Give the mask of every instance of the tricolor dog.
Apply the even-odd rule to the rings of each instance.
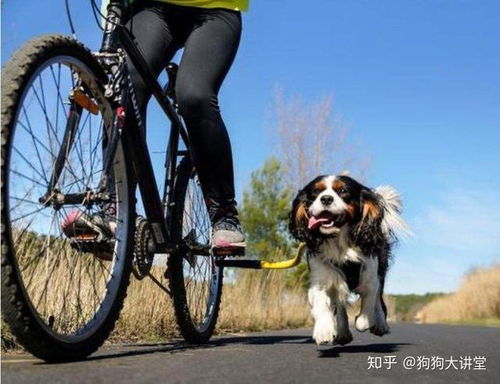
[[[355,321],[355,329],[362,332],[368,330],[379,337],[390,332],[387,323],[387,312],[383,297],[384,283],[391,255],[391,247],[397,240],[396,234],[410,233],[401,216],[402,203],[398,193],[391,187],[386,186],[370,189],[348,176],[325,175],[315,178],[300,191],[294,200],[289,220],[289,228],[293,236],[298,240],[306,243],[310,275],[310,285],[308,296],[314,321],[313,337],[317,344],[334,343],[343,345],[352,341],[352,335],[349,329],[346,308],[348,295],[353,291],[361,296],[361,310]]]

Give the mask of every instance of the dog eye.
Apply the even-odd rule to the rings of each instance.
[[[347,192],[345,188],[341,187],[338,192],[340,194],[346,194]]]

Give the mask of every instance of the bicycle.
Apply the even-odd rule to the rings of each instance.
[[[105,21],[102,45],[98,52],[92,53],[74,38],[58,35],[45,35],[29,41],[7,62],[2,75],[2,160],[1,164],[2,308],[4,318],[20,344],[37,357],[52,362],[82,359],[97,350],[111,333],[122,309],[131,273],[138,279],[148,276],[172,297],[178,326],[184,339],[193,343],[206,343],[213,334],[220,306],[223,278],[222,255],[215,255],[210,244],[210,223],[199,180],[189,154],[189,137],[176,107],[175,92],[176,64],[167,65],[168,83],[162,87],[148,67],[130,33],[122,24],[125,0],[111,0]],[[143,124],[126,64],[127,56],[133,62],[171,123],[165,161],[165,178],[161,197],[155,178],[147,144],[141,130]],[[92,235],[68,237],[59,224],[72,215],[101,215],[114,223],[113,233],[104,234],[97,228]],[[166,275],[170,285],[166,287],[150,274],[155,253],[168,253]],[[135,184],[141,193],[145,217],[136,215]],[[135,124],[123,124],[128,116]]]

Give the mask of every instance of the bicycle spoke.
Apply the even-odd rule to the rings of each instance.
[[[41,174],[31,163],[17,148],[13,146],[13,149],[24,161],[36,174],[46,182],[48,183],[48,181],[46,177],[46,175]]]
[[[25,191],[23,196],[22,197],[18,196],[10,195],[9,198],[10,199],[17,201],[17,204],[13,205],[10,205],[9,209],[9,213],[13,212],[16,209],[20,207],[23,202],[27,202],[29,204],[38,205],[41,203],[28,199],[33,192],[34,187],[31,187]],[[17,192],[20,193],[20,191]]]
[[[44,185],[37,181],[29,177],[22,174],[15,170],[11,170],[11,172],[17,175],[40,186],[46,188],[46,185]]]
[[[37,270],[37,267],[39,263],[43,258],[43,254],[46,253],[46,247],[50,247],[54,245],[56,242],[64,240],[59,235],[58,237],[54,237],[47,246],[42,248],[36,255],[32,256],[30,262],[21,268],[21,272],[22,272],[28,269],[28,267],[32,267],[33,271]],[[35,276],[33,275],[30,279],[26,285],[27,289],[31,284],[32,278]],[[35,265],[31,264],[35,261]]]
[[[191,319],[196,328],[201,330],[210,323],[213,313],[214,308],[212,304],[218,293],[218,288],[213,289],[213,279],[218,279],[218,273],[214,270],[215,266],[211,257],[198,255],[186,255],[183,264],[184,286],[186,294],[186,301]],[[182,237],[191,236],[194,232],[194,240],[199,244],[205,244],[209,247],[211,225],[208,216],[208,214],[197,178],[189,179],[184,199],[184,207]]]
[[[83,181],[84,181],[84,177],[82,177],[72,181],[68,184],[64,184],[61,188],[65,190],[70,188]],[[104,169],[100,169],[96,171],[89,174],[90,176],[95,175],[99,173],[102,173]]]
[[[41,203],[30,200],[22,198],[19,198],[15,196],[9,196],[9,198],[14,200],[19,201],[19,204],[24,203],[26,203],[39,206],[40,204]],[[18,205],[9,209],[9,212],[11,212],[16,209],[17,209],[19,205]]]
[[[37,143],[51,156],[54,161],[55,157],[48,147],[44,144],[34,135],[28,118],[25,111],[25,107],[22,108],[23,114],[25,114],[26,124],[25,124],[21,121],[18,119],[17,123],[31,136],[32,140],[37,151],[38,151],[38,146],[35,144]],[[41,160],[41,155],[40,157],[40,162]]]
[[[102,140],[103,142],[104,136],[104,130],[103,123],[102,121],[100,125],[98,137],[95,144],[91,150],[90,153],[91,162],[90,163],[90,171],[89,175],[91,178],[93,174],[96,174],[93,171],[95,165],[95,161],[97,160],[96,150],[97,151],[99,145],[103,145]],[[90,129],[92,130],[91,126]]]
[[[62,146],[53,127],[49,119],[45,106],[45,99],[43,99],[43,103],[41,100],[39,95],[35,88],[33,88],[33,93],[34,93],[40,107],[45,117],[47,136],[49,140],[49,144],[53,145],[52,144],[52,140],[49,139],[51,138],[50,131],[51,131],[57,143],[57,147],[58,147]],[[41,85],[41,77],[39,77],[39,82]]]
[[[58,71],[57,80],[52,66],[52,65],[49,67],[54,81],[55,87],[57,91],[57,102],[58,106],[60,105],[63,111],[65,111],[64,104],[60,91],[60,83],[61,65],[62,64],[58,63]],[[59,109],[60,108],[56,107],[56,126],[58,125],[59,117]]]
[[[20,121],[17,122],[27,131],[31,138],[36,152],[37,157],[43,176],[37,171],[37,172],[43,179],[47,181],[48,179],[45,169],[43,166],[41,157],[40,152],[38,148],[37,141],[39,141],[33,134],[31,127],[29,129]],[[40,143],[48,152],[48,149],[40,142]],[[29,121],[28,123],[28,128],[29,126]],[[52,155],[50,152],[48,153]]]
[[[30,212],[21,216],[11,220],[11,223],[14,223],[24,218],[39,212],[44,209],[46,209],[47,208],[43,206],[36,210]]]
[[[81,129],[77,129],[77,136],[75,141],[79,144],[74,143],[75,147],[75,151],[79,159],[81,164],[84,165],[83,154],[82,152],[81,135],[83,131],[83,129],[86,123],[89,118],[90,114],[88,111],[85,119],[81,125]],[[86,170],[85,169],[85,165],[81,169],[83,174],[83,178],[87,178]]]

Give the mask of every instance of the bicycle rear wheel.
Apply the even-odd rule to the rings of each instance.
[[[57,35],[47,35],[30,41],[11,58],[2,72],[2,161],[1,208],[2,240],[2,315],[21,345],[36,356],[48,361],[59,361],[80,359],[95,351],[106,339],[113,328],[123,304],[131,270],[135,210],[125,153],[119,143],[113,165],[114,183],[109,186],[110,199],[105,203],[115,211],[104,211],[102,202],[66,203],[54,198],[96,191],[102,173],[103,147],[112,116],[112,110],[103,95],[103,84],[108,80],[101,67],[89,51],[73,39]],[[105,215],[116,223],[113,236],[103,245],[92,238],[76,241],[63,232],[62,223],[71,215]],[[75,103],[78,91],[81,102]]]
[[[211,242],[211,224],[198,177],[192,163],[188,158],[184,158],[179,165],[174,189],[174,196],[173,219],[170,224],[174,243],[179,245],[179,250],[168,257],[168,273],[177,323],[180,331],[185,340],[192,343],[204,343],[208,341],[214,332],[220,307],[223,279],[223,268],[215,265],[215,256],[210,252]]]

